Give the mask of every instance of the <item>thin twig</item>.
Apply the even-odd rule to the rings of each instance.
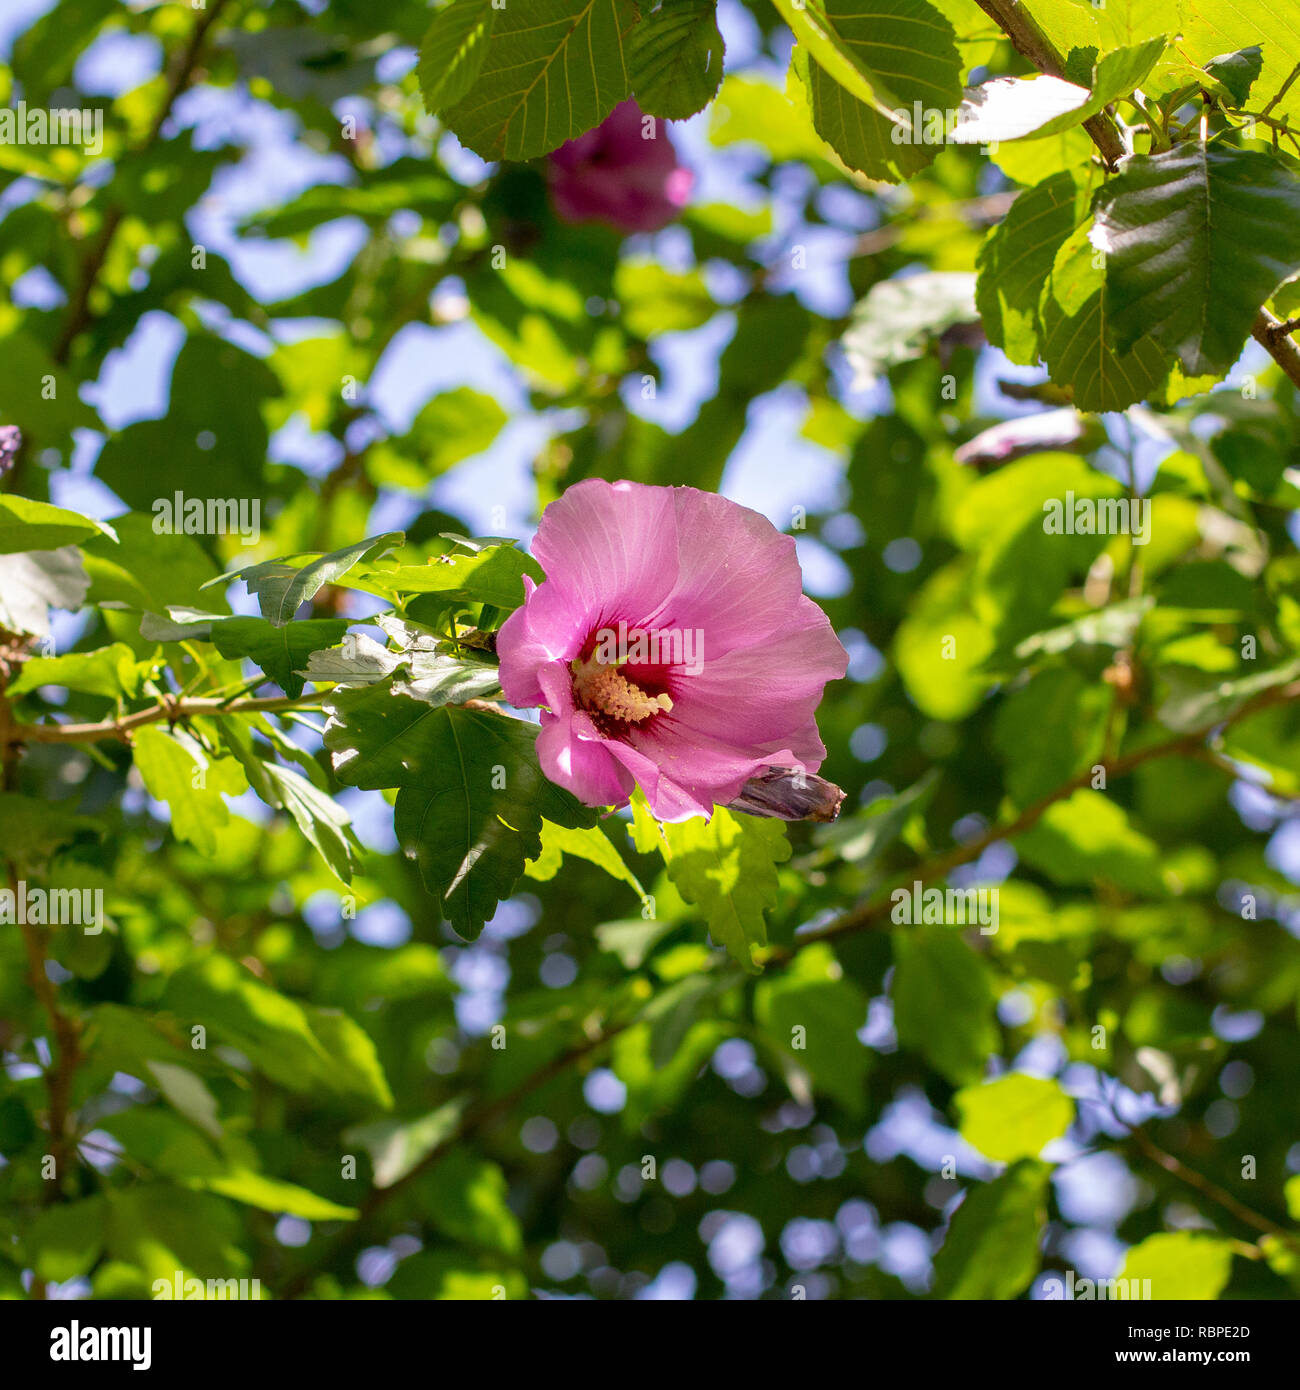
[[[81,268],[58,339],[53,350],[53,360],[61,366],[67,362],[73,342],[93,322],[90,301],[124,214],[121,206],[113,205],[106,209],[99,231]],[[157,140],[177,100],[189,85],[206,35],[227,1],[213,0],[198,19],[185,48],[173,67],[164,99],[137,154],[149,150]]]
[[[573,1066],[589,1058],[632,1025],[635,1020],[628,1020],[611,1026],[570,1049],[532,1073],[506,1095],[486,1105],[466,1111],[459,1123],[405,1175],[385,1188],[373,1188],[360,1205],[358,1219],[337,1237],[329,1251],[299,1271],[286,1283],[279,1296],[291,1299],[304,1293],[317,1275],[343,1255],[364,1243],[367,1223],[398,1193],[407,1189],[433,1168],[448,1152],[476,1134],[489,1130],[506,1118],[520,1101]]]
[[[1013,839],[1033,827],[1052,806],[1091,784],[1096,771],[1092,765],[1021,811],[1011,821],[994,825],[979,836],[908,872],[911,879],[925,885],[945,878],[953,869],[977,859],[987,848],[1000,841]],[[1300,699],[1300,681],[1266,690],[1249,700],[1231,714],[1171,740],[1146,746],[1095,764],[1108,778],[1125,775],[1144,763],[1169,756],[1195,756],[1211,735],[1263,709]],[[792,948],[777,948],[766,960],[780,964],[811,942],[837,938],[875,927],[887,918],[892,904],[892,893],[886,892],[851,909],[826,925],[801,935]]]
[[[130,733],[136,729],[163,720],[175,723],[195,717],[274,712],[318,708],[318,701],[285,696],[238,699],[209,698],[171,699],[162,704],[112,720],[88,724],[46,724],[0,723],[0,744],[46,743],[65,744],[104,741],[128,742]]]
[[[1138,1126],[1130,1130],[1129,1136],[1143,1153],[1160,1167],[1188,1185],[1253,1229],[1281,1240],[1294,1251],[1300,1252],[1300,1241],[1296,1236],[1268,1218],[1248,1207],[1224,1188],[1187,1165],[1157,1144]]]

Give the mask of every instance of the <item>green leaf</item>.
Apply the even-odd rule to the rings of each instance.
[[[1256,80],[1260,77],[1263,65],[1263,52],[1257,44],[1233,52],[1220,55],[1204,64],[1204,70],[1224,87],[1239,107],[1244,105]]]
[[[921,356],[931,342],[955,324],[979,320],[975,299],[976,276],[967,273],[934,271],[902,276],[877,282],[854,310],[853,323],[842,340],[846,356],[855,373],[855,388],[868,386],[889,367]]]
[[[910,124],[899,123],[851,95],[800,47],[795,50],[790,72],[789,92],[792,102],[806,101],[814,130],[846,167],[878,180],[897,183],[907,180],[934,161],[941,144],[924,139],[924,131],[912,132]]]
[[[419,411],[408,434],[382,446],[412,455],[418,466],[418,489],[427,486],[429,479],[446,472],[460,462],[486,452],[498,437],[508,420],[506,412],[494,397],[465,385],[433,396]]]
[[[1275,157],[1261,152],[1190,141],[1165,153],[1133,156],[1099,193],[1092,242],[1106,253],[1105,298],[1117,349],[1123,353],[1148,336],[1177,356],[1191,376],[1226,373],[1236,361],[1260,306],[1300,267],[1300,180]]]
[[[824,158],[824,146],[814,130],[806,104],[792,101],[785,92],[767,82],[739,76],[733,73],[725,76],[719,95],[710,112],[710,139],[714,145],[726,147],[738,143],[756,143],[766,151],[774,163]]]
[[[1074,174],[1089,168],[1093,149],[1090,137],[1081,127],[1075,127],[1056,135],[1004,143],[989,149],[989,157],[1009,178],[1020,184],[1032,186],[1060,173]]]
[[[63,547],[56,550],[0,555],[0,627],[19,634],[25,633],[42,637],[50,635],[49,608],[76,610],[85,598],[89,584],[80,554],[73,547]]]
[[[489,1301],[528,1298],[528,1284],[522,1273],[485,1260],[481,1262],[485,1267],[473,1263],[473,1256],[466,1252],[455,1250],[424,1250],[401,1261],[385,1289],[395,1299],[455,1301]]]
[[[95,411],[80,399],[78,378],[65,367],[54,362],[45,343],[34,333],[21,327],[0,334],[0,360],[14,365],[0,377],[0,422],[18,425],[23,432],[29,453],[36,447],[67,451],[72,431],[77,428],[104,429]],[[7,144],[0,148],[7,151],[11,147]]]
[[[151,511],[161,522],[164,504],[172,510],[171,525],[176,532],[182,529],[185,516],[175,514],[175,495],[180,492],[185,503],[213,500],[254,501],[264,495],[263,474],[269,435],[261,409],[263,401],[280,393],[280,382],[264,361],[221,339],[197,332],[187,336],[173,368],[166,414],[160,418],[136,421],[107,439],[96,463],[95,475],[136,511]],[[180,595],[170,595],[167,601],[178,602]]]
[[[356,1098],[388,1108],[393,1102],[371,1038],[353,1021],[338,1011],[301,1005],[258,980],[252,973],[228,957],[209,955],[183,966],[168,982],[163,1005],[186,1024],[196,1023],[245,1054],[263,1074],[292,1091],[308,1094],[317,1091]]]
[[[703,910],[712,939],[749,971],[757,972],[752,950],[768,943],[764,912],[775,905],[778,890],[777,865],[786,862],[791,852],[783,822],[741,815],[717,806],[710,821],[698,818],[662,826],[668,847],[667,872],[684,899]]]
[[[1300,678],[1300,659],[1256,674],[1232,680],[1216,681],[1209,685],[1199,684],[1176,690],[1159,707],[1158,716],[1162,724],[1177,732],[1189,732],[1228,717],[1253,697]]]
[[[955,930],[946,927],[909,927],[892,933],[895,967],[893,984],[894,1020],[901,1046],[919,1052],[942,1074],[958,1085],[980,1080],[988,1057],[999,1049],[1000,1036],[995,1019],[995,998],[988,966]]]
[[[660,939],[675,929],[676,921],[649,918],[631,918],[602,923],[595,928],[595,935],[601,950],[616,954],[624,968],[630,971],[639,969]]]
[[[1189,61],[1205,66],[1215,57],[1256,45],[1261,49],[1264,64],[1253,88],[1255,108],[1261,110],[1276,98],[1300,61],[1300,36],[1292,6],[1267,4],[1225,4],[1220,0],[1179,0],[1185,16],[1179,27],[1182,37],[1179,48]],[[1288,118],[1294,130],[1296,116],[1300,115],[1300,85],[1294,82],[1272,108],[1272,116]]]
[[[0,554],[51,550],[81,541],[95,535],[104,535],[115,541],[115,533],[109,525],[48,503],[8,494],[0,496]]]
[[[1055,1080],[1038,1078],[1019,1073],[1010,1073],[991,1082],[962,1089],[953,1098],[960,1119],[959,1128],[964,1138],[988,1158],[1001,1162],[1010,1162],[1023,1158],[1037,1158],[1048,1143],[1064,1135],[1074,1117],[1074,1105]]]
[[[344,1144],[361,1146],[370,1155],[375,1186],[380,1189],[389,1187],[408,1175],[437,1147],[456,1133],[465,1102],[463,1098],[449,1102],[436,1110],[415,1120],[384,1120],[346,1130],[342,1136]]]
[[[235,1168],[221,1175],[202,1179],[199,1184],[203,1189],[270,1213],[294,1216],[309,1221],[354,1220],[360,1215],[356,1208],[339,1205],[304,1188],[245,1168]]]
[[[91,584],[89,601],[130,607],[162,614],[168,605],[197,606],[206,602],[208,609],[228,610],[223,596],[202,593],[203,586],[217,575],[218,568],[193,535],[155,532],[151,516],[132,512],[114,520],[119,542],[114,546],[107,537],[92,539],[82,547]]]
[[[1183,25],[1184,0],[1105,0],[1105,5],[1094,5],[1088,0],[1086,7],[1074,0],[1077,7],[1090,8],[1103,48],[1134,44],[1154,36],[1179,33]]]
[[[639,1017],[650,1025],[649,1050],[652,1065],[657,1071],[671,1065],[687,1035],[699,1017],[704,1004],[735,981],[724,974],[715,979],[706,974],[692,975],[678,981],[656,995]]]
[[[966,89],[950,139],[955,144],[974,145],[1016,141],[1029,136],[1043,137],[1060,132],[1071,118],[1082,122],[1086,117],[1090,94],[1088,89],[1049,75],[1037,75],[1030,77],[1000,77]]]
[[[33,1221],[24,1238],[26,1256],[40,1279],[60,1283],[88,1274],[104,1248],[106,1208],[103,1196],[92,1196],[74,1202],[57,1204],[47,1208]]]
[[[1088,680],[1073,667],[1058,667],[1039,672],[1029,682],[1008,694],[998,709],[993,740],[1006,768],[1006,791],[1017,806],[1028,806],[1101,758],[1107,718],[1114,700],[1109,691]]]
[[[1101,792],[1081,788],[1065,800],[1052,805],[1032,828],[1016,838],[1016,848],[1026,862],[1060,884],[1090,886],[1105,882],[1133,892],[1162,893],[1161,851],[1152,840],[1132,825],[1126,812]]]
[[[1090,75],[1086,71],[1077,72],[1072,62],[1067,74],[1078,81],[1087,81],[1091,95],[1083,106],[1054,118],[1033,132],[1039,138],[1061,132],[1097,114],[1117,100],[1127,97],[1142,84],[1165,50],[1167,43],[1163,34],[1132,45],[1106,52],[1092,65]]]
[[[301,695],[304,682],[299,672],[304,668],[313,652],[333,646],[340,641],[349,624],[346,619],[325,619],[296,621],[277,627],[267,620],[248,617],[233,617],[212,624],[211,640],[224,658],[249,658],[275,681],[289,697]]]
[[[1293,1221],[1300,1222],[1300,1173],[1287,1179],[1283,1189],[1289,1215]]]
[[[545,576],[531,556],[509,544],[492,546],[471,554],[448,554],[436,557],[424,564],[367,565],[353,581],[356,586],[388,598],[412,594],[434,593],[449,599],[486,603],[510,611],[520,606],[524,600],[523,576],[527,575],[538,583]]]
[[[356,863],[357,842],[350,828],[351,822],[348,813],[329,796],[293,769],[267,761],[262,767],[274,793],[273,804],[289,812],[301,832],[317,851],[328,868],[344,883],[350,883]]]
[[[866,1113],[866,1079],[872,1056],[856,1034],[866,1023],[868,1001],[863,993],[845,974],[828,946],[817,943],[799,952],[791,969],[759,982],[755,990],[755,1016],[769,1039],[785,1055],[808,1070],[817,1089],[834,1098],[852,1116]]]
[[[170,606],[166,623],[148,612],[142,618],[141,634],[146,640],[161,641],[184,640],[210,640],[225,659],[251,659],[290,697],[298,697],[305,683],[301,673],[308,665],[313,654],[337,645],[348,629],[348,619],[302,619],[278,627],[265,618],[205,614]]]
[[[395,804],[395,832],[405,853],[418,862],[423,880],[458,935],[474,938],[524,871],[526,861],[540,854],[542,818],[569,827],[595,824],[597,814],[541,775],[535,752],[536,726],[517,719],[453,706],[435,706],[399,695],[387,682],[361,689],[333,691],[326,702],[331,718],[324,737],[341,781],[368,789],[400,788]]]
[[[1152,596],[1144,595],[1137,598],[1118,602],[1061,626],[1036,633],[1020,642],[1013,653],[1018,660],[1026,661],[1035,657],[1057,655],[1083,646],[1102,645],[1114,648],[1124,647],[1131,642],[1144,616],[1156,603]]]
[[[640,882],[627,866],[617,849],[599,825],[584,827],[565,827],[543,821],[541,835],[542,853],[525,867],[527,876],[538,881],[550,881],[558,871],[565,855],[571,855],[595,864],[612,877],[629,885],[640,899],[647,896]]]
[[[292,621],[298,608],[327,584],[336,582],[359,562],[376,556],[390,548],[400,546],[404,539],[403,532],[392,532],[367,539],[326,554],[317,554],[303,565],[290,562],[305,558],[301,554],[264,562],[239,570],[229,572],[205,584],[204,588],[235,579],[243,580],[250,592],[258,597],[262,614],[275,626],[282,627]]]
[[[497,11],[490,0],[455,0],[436,14],[421,43],[417,77],[426,108],[435,115],[458,102],[470,91],[482,67]]]
[[[161,1061],[150,1061],[147,1065],[151,1081],[172,1107],[210,1138],[221,1142],[224,1132],[219,1118],[217,1102],[201,1078],[185,1068]]]
[[[1184,1232],[1154,1234],[1129,1250],[1119,1278],[1151,1281],[1150,1297],[1162,1300],[1208,1300],[1218,1298],[1231,1277],[1232,1248],[1228,1240],[1205,1233]]]
[[[508,1186],[501,1169],[497,1164],[477,1157],[462,1146],[447,1153],[419,1182],[426,1209],[435,1227],[454,1239],[472,1247],[514,1256],[522,1252],[523,1243],[519,1222],[507,1203]]]
[[[959,720],[977,706],[991,682],[982,667],[994,647],[994,634],[970,609],[970,565],[956,564],[943,567],[920,587],[895,637],[895,660],[910,695],[925,713],[942,720]]]
[[[1081,191],[1072,174],[1060,172],[1018,195],[1003,221],[990,232],[979,252],[976,301],[986,335],[993,345],[1001,348],[1014,363],[1034,366],[1042,353],[1038,301],[1052,268],[1058,250],[1078,225],[1082,214]]]
[[[164,1182],[139,1182],[128,1187],[111,1189],[106,1193],[107,1213],[104,1242],[109,1256],[141,1270],[147,1284],[162,1280],[171,1288],[176,1277],[220,1278],[247,1274],[247,1257],[240,1248],[241,1221],[229,1203],[213,1194],[189,1190]]]
[[[8,693],[14,696],[30,692],[45,686],[55,686],[114,699],[135,695],[139,685],[140,669],[133,652],[124,643],[117,642],[92,651],[71,653],[60,656],[31,658],[23,664],[17,679],[8,687]]]
[[[478,76],[464,98],[440,112],[446,125],[472,150],[485,160],[526,160],[545,154],[601,123],[630,92],[626,45],[638,13],[630,0],[531,0],[526,4],[512,4],[498,12]]]
[[[150,796],[169,804],[175,836],[193,844],[200,853],[212,855],[217,851],[218,834],[228,825],[231,817],[221,794],[237,795],[245,789],[245,779],[238,763],[232,759],[212,759],[192,736],[182,730],[166,730],[152,725],[137,730],[134,736],[135,765]]]
[[[632,36],[628,58],[633,91],[642,110],[659,118],[679,120],[701,111],[718,92],[723,76],[724,44],[715,18],[715,0],[665,0],[652,13],[644,13]]]
[[[614,292],[621,308],[623,320],[629,331],[638,337],[649,340],[662,333],[686,331],[702,326],[713,316],[717,308],[699,271],[679,272],[669,270],[652,261],[623,260],[615,272]]]
[[[1042,338],[1041,352],[1054,383],[1071,388],[1074,404],[1083,411],[1119,411],[1153,394],[1169,374],[1170,361],[1151,336],[1140,336],[1125,348],[1119,345],[1108,296],[1106,273],[1096,265],[1086,226],[1078,228],[1061,244],[1039,301]]]
[[[351,633],[344,637],[342,646],[312,653],[305,674],[313,682],[328,682],[351,687],[375,683],[393,675],[392,688],[395,694],[408,696],[432,705],[463,704],[471,699],[499,694],[498,668],[494,661],[469,649],[458,649],[455,645],[433,634],[397,651],[385,648],[363,633]],[[376,621],[396,632],[401,624],[382,615]]]
[[[38,1133],[32,1114],[21,1096],[11,1095],[0,1101],[0,1153],[11,1160],[26,1149]]]
[[[817,844],[830,847],[841,859],[867,869],[900,837],[913,817],[924,811],[938,783],[938,769],[931,769],[916,783],[895,796],[878,798],[862,809],[828,826],[818,827],[815,836]]]
[[[849,95],[906,131],[911,131],[914,102],[942,110],[955,108],[960,97],[961,66],[951,22],[925,0],[877,0],[866,13],[852,0],[773,0],[777,8],[815,63]]]
[[[1022,1161],[992,1182],[970,1188],[951,1221],[945,1241],[935,1260],[935,1277],[931,1295],[938,1300],[1013,1299],[1028,1286],[1039,1266],[1039,1244],[1047,1213],[1048,1167],[1031,1161]]]

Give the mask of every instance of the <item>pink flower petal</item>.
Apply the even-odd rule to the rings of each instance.
[[[590,619],[589,631],[606,621],[616,624],[620,618],[633,624],[655,610],[677,576],[678,562],[672,490],[625,482],[613,483],[590,478],[571,487],[545,511],[531,550],[547,574],[548,586],[553,581]]]
[[[814,719],[826,682],[844,675],[848,658],[821,609],[803,595],[794,542],[759,514],[715,495],[688,488],[666,488],[591,479],[578,483],[546,510],[532,549],[548,575],[541,587],[526,586],[525,605],[509,618],[498,637],[502,687],[512,704],[546,706],[537,748],[546,775],[592,805],[622,804],[637,784],[643,788],[657,817],[673,821],[705,814],[737,797],[747,780],[769,767],[817,769],[826,755]],[[693,662],[684,643],[668,655],[641,653],[620,662],[617,686],[591,684],[596,635],[622,621],[628,634],[689,630],[699,662]],[[582,661],[582,708],[575,697],[574,659]]]

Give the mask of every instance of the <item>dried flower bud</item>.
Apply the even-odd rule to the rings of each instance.
[[[729,809],[740,811],[753,815],[790,821],[807,820],[829,822],[837,819],[845,796],[844,791],[826,779],[802,770],[772,767],[749,779],[742,788],[740,796],[729,804]]]

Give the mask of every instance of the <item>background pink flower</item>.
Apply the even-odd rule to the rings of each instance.
[[[561,219],[573,223],[602,221],[625,233],[657,231],[675,219],[686,201],[693,183],[693,174],[679,164],[664,121],[655,119],[655,139],[643,138],[644,114],[632,98],[618,105],[601,125],[564,145],[549,157],[548,177],[556,211]]]
[[[732,802],[750,777],[771,766],[816,771],[826,754],[814,718],[826,681],[844,676],[848,658],[824,613],[804,595],[794,541],[753,510],[700,490],[590,479],[573,486],[546,510],[532,548],[548,578],[538,587],[525,577],[526,601],[501,628],[498,643],[502,689],[515,707],[544,706],[538,752],[544,774],[590,805],[624,804],[639,784],[659,819],[674,821],[712,813],[714,805]],[[673,634],[698,633],[700,660],[648,659],[636,649],[657,636],[661,650],[688,644]],[[631,660],[602,661],[602,634],[618,630],[625,623]]]

